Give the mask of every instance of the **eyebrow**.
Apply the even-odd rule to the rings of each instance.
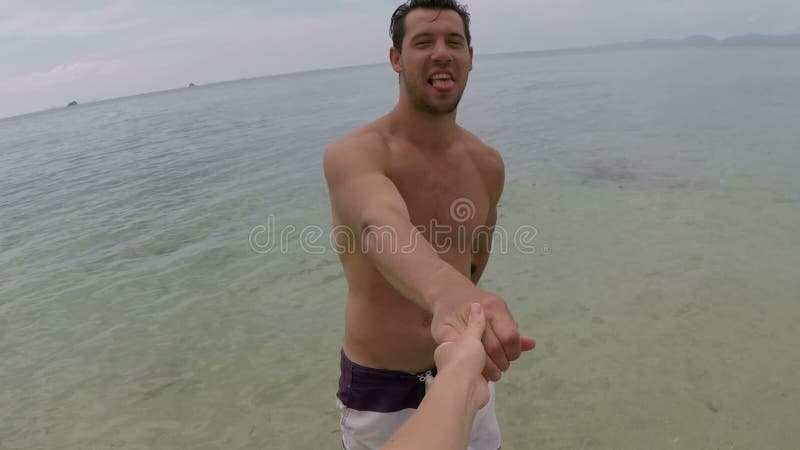
[[[430,38],[434,37],[432,33],[424,32],[426,33],[421,33],[413,36],[411,37],[411,41],[415,41],[419,39],[426,38]],[[451,33],[447,35],[447,39],[456,38],[460,40],[465,41],[466,39],[462,34],[458,33]]]
[[[411,37],[411,41],[413,41],[424,38],[431,38],[433,35],[430,33],[421,33]]]

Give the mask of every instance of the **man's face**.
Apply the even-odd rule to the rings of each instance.
[[[433,114],[440,115],[452,113],[456,108],[463,94],[472,65],[473,49],[468,46],[461,18],[456,11],[448,10],[414,9],[405,18],[405,34],[401,53],[393,48],[391,52],[392,67],[402,76],[402,83],[416,109]]]

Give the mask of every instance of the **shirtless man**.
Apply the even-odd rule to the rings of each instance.
[[[344,447],[348,450],[379,449],[414,411],[425,394],[425,379],[435,374],[434,351],[439,343],[456,340],[467,327],[470,305],[476,302],[482,306],[487,321],[482,340],[487,356],[483,375],[487,380],[498,381],[511,362],[536,345],[532,338],[520,336],[516,323],[501,298],[476,286],[488,261],[497,205],[504,183],[504,165],[499,153],[456,124],[456,110],[471,71],[473,52],[469,30],[469,15],[455,0],[411,0],[400,6],[392,17],[390,61],[400,80],[399,102],[390,113],[332,144],[324,154],[324,170],[329,189],[338,248],[349,288],[338,398]],[[494,388],[490,382],[490,401],[475,417],[469,449],[494,450],[500,448],[500,434],[494,411]]]

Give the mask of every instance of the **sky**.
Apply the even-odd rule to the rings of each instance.
[[[388,32],[389,18],[401,0],[105,0],[0,0],[0,118],[65,105],[70,101],[86,102],[198,84],[323,68],[386,62],[390,45]],[[800,0],[475,0],[465,1],[472,15],[473,46],[477,55],[493,53],[578,47],[651,38],[680,38],[694,34],[708,34],[719,38],[753,32],[769,34],[800,33]]]

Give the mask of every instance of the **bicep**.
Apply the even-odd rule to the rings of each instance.
[[[324,169],[333,208],[340,220],[357,232],[361,231],[368,223],[374,215],[384,215],[388,213],[396,213],[408,218],[409,214],[405,203],[397,188],[384,172],[379,161],[364,151],[357,149],[332,148],[325,152]]]

